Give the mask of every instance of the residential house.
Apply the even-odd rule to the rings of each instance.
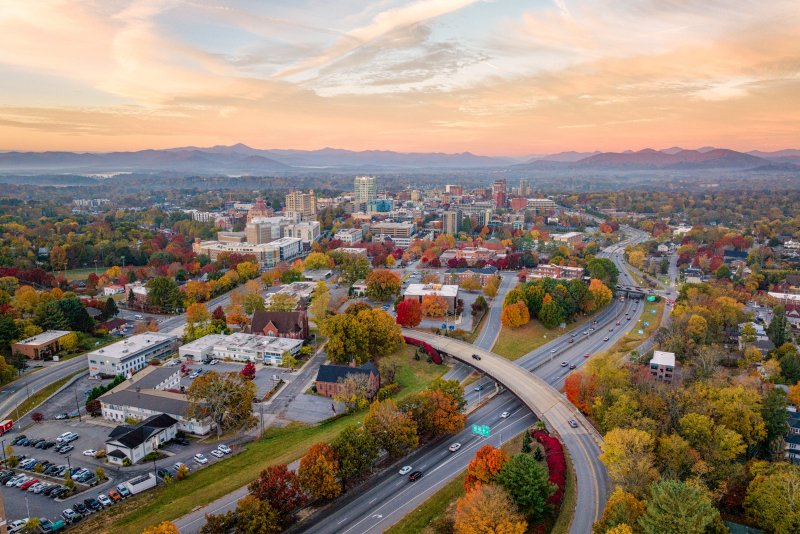
[[[785,442],[785,458],[794,463],[800,462],[800,412],[798,412],[798,407],[791,406],[788,408],[789,416],[789,430],[784,440]]]
[[[175,438],[178,430],[178,421],[169,415],[161,413],[153,415],[136,425],[120,425],[113,429],[105,443],[108,461],[113,464],[123,465],[126,459],[132,464],[139,462],[148,454],[157,450],[165,443]]]
[[[789,304],[785,306],[785,316],[789,324],[794,328],[800,328],[800,304]]]
[[[250,333],[259,335],[280,337],[304,340],[309,336],[309,329],[308,318],[306,310],[298,310],[289,312],[259,311],[255,311],[250,326]]]

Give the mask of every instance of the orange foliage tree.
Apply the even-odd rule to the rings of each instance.
[[[527,523],[506,491],[498,485],[488,484],[478,488],[458,500],[454,517],[453,531],[457,534],[482,534],[486,533],[509,534],[524,534],[527,529]]]
[[[520,301],[504,306],[501,316],[501,321],[503,325],[512,328],[516,328],[527,324],[530,320],[530,316],[528,308],[524,301]]]
[[[594,376],[590,375],[588,376],[581,372],[572,372],[566,377],[564,386],[566,395],[569,401],[584,414],[588,414],[595,391]]]
[[[469,463],[464,483],[465,491],[469,493],[482,484],[486,484],[492,482],[495,478],[497,474],[508,459],[508,454],[503,450],[490,445],[485,445],[476,452],[474,457]]]
[[[437,317],[444,316],[448,310],[448,305],[446,299],[440,295],[425,295],[422,299],[421,307],[422,315],[428,317]]]
[[[302,458],[298,470],[298,478],[301,486],[315,499],[321,499],[328,500],[337,497],[341,492],[341,487],[337,479],[338,463],[335,453],[327,443],[319,443],[312,446]]]

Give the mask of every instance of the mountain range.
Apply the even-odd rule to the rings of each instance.
[[[378,150],[358,151],[330,148],[315,150],[256,149],[240,143],[231,146],[195,147],[191,146],[168,149],[102,153],[82,152],[0,152],[0,172],[44,172],[75,173],[148,172],[168,171],[202,174],[241,174],[290,173],[315,170],[363,172],[402,171],[416,170],[503,169],[526,171],[572,170],[576,171],[691,170],[761,170],[800,171],[800,150],[790,149],[773,152],[753,151],[745,153],[722,148],[708,147],[692,150],[675,147],[662,150],[649,149],[620,152],[565,152],[531,157],[521,161],[513,158],[482,156],[468,152],[452,154],[442,153],[406,153]]]

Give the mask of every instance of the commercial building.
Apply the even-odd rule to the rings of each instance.
[[[377,198],[379,199],[374,199],[367,202],[367,213],[386,213],[391,212],[394,208],[394,201],[391,199]]]
[[[354,203],[359,211],[366,211],[366,205],[372,200],[377,199],[377,179],[373,176],[360,176],[354,178]]]
[[[460,260],[464,260],[469,266],[474,265],[480,261],[487,262],[491,260],[497,259],[498,255],[497,251],[482,247],[467,247],[458,249],[448,249],[441,254],[439,260],[442,265],[448,265],[451,259]]]
[[[110,296],[118,294],[125,294],[125,287],[120,285],[112,284],[103,287],[103,296]]]
[[[318,241],[321,235],[321,227],[319,221],[305,221],[287,225],[283,229],[283,238],[298,238],[304,243],[312,243]]]
[[[520,211],[526,209],[528,204],[528,199],[521,197],[515,197],[510,199],[510,208],[515,211]]]
[[[410,244],[413,236],[416,230],[416,226],[412,223],[408,222],[378,222],[370,225],[370,231],[373,236],[373,241],[383,241],[387,238],[391,239],[396,247],[403,248],[407,248]]]
[[[412,299],[422,303],[423,298],[427,296],[440,296],[444,298],[447,303],[448,309],[448,313],[454,313],[459,289],[457,285],[429,284],[409,284],[403,295],[405,299]]]
[[[126,459],[132,464],[139,462],[150,453],[156,451],[163,445],[176,437],[178,429],[178,421],[169,415],[161,413],[149,417],[137,425],[120,425],[113,429],[105,443],[107,456],[109,463],[122,466]]]
[[[120,375],[129,376],[148,366],[149,361],[156,358],[161,358],[174,352],[177,346],[177,336],[154,332],[148,332],[141,334],[134,335],[124,340],[90,352],[87,356],[90,376],[113,376]]]
[[[579,279],[583,276],[584,269],[580,267],[574,267],[546,264],[541,264],[527,274],[529,278],[550,278],[562,280],[574,280]]]
[[[445,192],[453,196],[463,196],[463,188],[461,185],[447,184],[445,187]]]
[[[493,206],[487,202],[476,202],[472,204],[461,205],[459,208],[464,216],[469,216],[476,226],[481,227],[486,226],[490,222],[493,211]]]
[[[61,350],[61,346],[60,342],[63,338],[71,333],[70,331],[52,330],[48,330],[41,333],[14,343],[11,345],[12,354],[21,354],[30,359],[39,359],[50,358]]]
[[[547,214],[556,210],[557,206],[555,202],[551,199],[545,198],[528,198],[527,201],[527,209],[537,214]]]
[[[333,250],[341,253],[350,254],[361,255],[367,258],[368,253],[366,248],[341,247]]]
[[[583,234],[580,232],[569,232],[561,234],[552,234],[551,238],[553,241],[565,243],[572,245],[582,243],[583,239]]]
[[[442,212],[442,231],[446,234],[458,234],[461,230],[461,226],[462,214],[460,210],[452,210]]]
[[[208,434],[214,426],[209,418],[197,419],[189,416],[189,402],[187,396],[180,389],[180,370],[176,367],[160,367],[148,366],[148,367],[99,397],[103,419],[119,423],[133,420],[144,421],[151,417],[166,414],[178,421],[178,430],[198,435]]]
[[[265,203],[264,199],[259,197],[249,210],[247,212],[246,218],[246,222],[249,222],[257,218],[269,217],[273,214],[273,210],[269,207]]]
[[[527,197],[531,193],[531,189],[530,184],[528,180],[524,178],[520,178],[520,182],[518,192],[519,197]]]
[[[339,365],[321,365],[315,382],[317,394],[325,397],[332,398],[338,396],[341,391],[343,382],[348,376],[355,375],[363,375],[367,377],[367,393],[366,398],[371,399],[376,394],[380,387],[380,375],[376,366],[372,362],[368,362],[358,367]]]
[[[270,293],[265,296],[265,303],[268,305],[271,301],[272,295],[277,294],[289,295],[297,300],[299,305],[304,305],[308,304],[316,288],[316,283],[308,282],[293,282],[290,284],[285,284],[275,293]]]
[[[180,347],[179,352],[182,357],[190,358],[197,362],[208,358],[227,359],[243,362],[249,362],[267,365],[283,365],[283,355],[287,352],[295,356],[303,345],[303,340],[243,333],[236,333],[229,335],[211,334]]]
[[[493,203],[496,208],[501,208],[505,206],[507,197],[507,184],[505,179],[498,179],[493,182],[491,194]]]
[[[260,244],[273,242],[283,237],[292,237],[297,238],[306,243],[311,243],[317,241],[320,237],[320,223],[317,221],[300,221],[292,218],[284,217],[266,217],[264,218],[256,218],[247,223],[245,230],[245,239],[247,243],[254,244]]]
[[[670,352],[659,351],[655,351],[649,365],[651,375],[657,380],[667,383],[671,383],[673,380],[675,365],[675,354]]]
[[[300,218],[305,221],[310,221],[315,219],[317,211],[317,206],[315,194],[313,190],[309,190],[307,194],[301,191],[293,191],[288,193],[285,197],[285,204],[284,211],[299,214]]]
[[[225,243],[218,241],[201,241],[197,238],[193,245],[193,251],[197,254],[206,254],[214,262],[222,253],[235,253],[245,255],[253,255],[264,267],[272,267],[281,261],[285,261],[296,258],[302,252],[302,243],[301,239],[290,237],[284,237],[267,243],[258,244],[242,243]]]
[[[481,268],[472,267],[448,269],[447,273],[457,280],[459,284],[467,278],[477,278],[482,287],[490,278],[498,275],[498,269],[494,266],[485,266]]]
[[[337,231],[334,235],[334,239],[338,240],[346,244],[352,244],[357,243],[363,240],[363,230],[360,228],[348,228]]]

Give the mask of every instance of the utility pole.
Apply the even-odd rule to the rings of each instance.
[[[77,414],[79,419],[79,422],[81,422],[80,407],[77,394],[77,381],[73,386],[75,398]]]

